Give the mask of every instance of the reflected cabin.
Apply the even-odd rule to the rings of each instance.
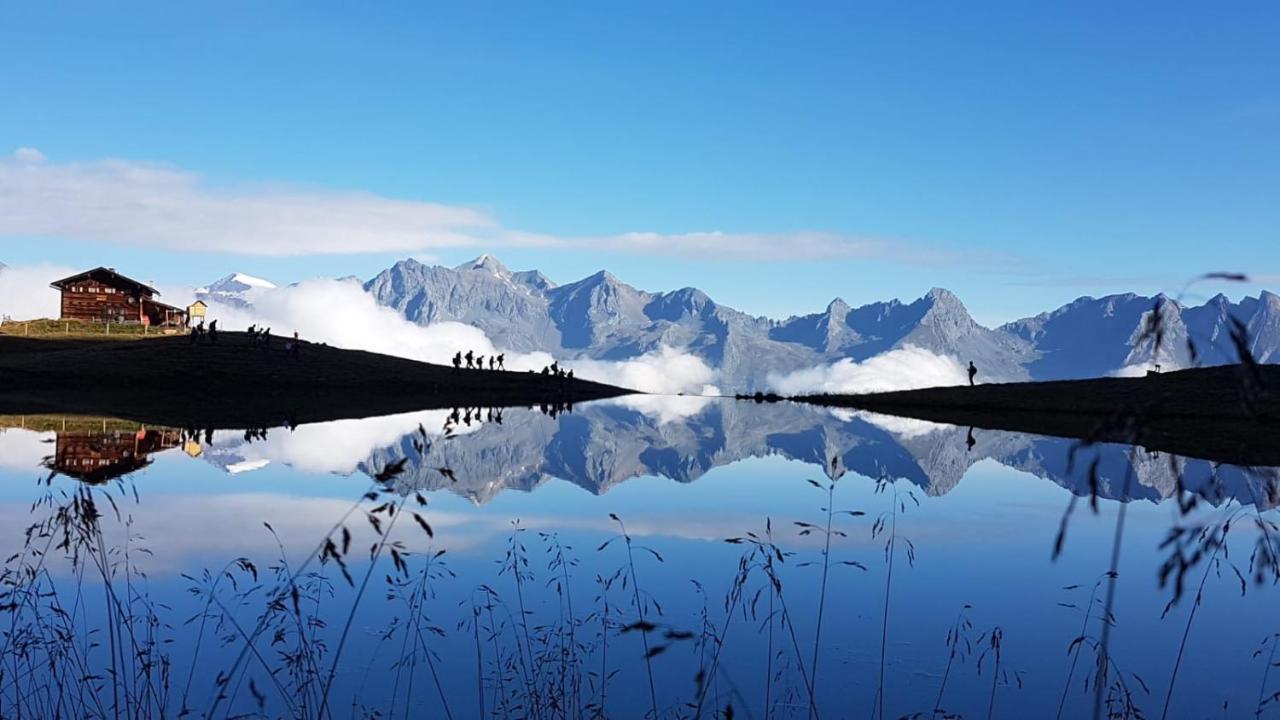
[[[150,429],[142,428],[135,431],[115,430],[57,432],[54,456],[45,462],[45,467],[64,475],[91,484],[100,484],[144,468],[151,464],[151,454],[181,445],[182,437],[179,431],[171,429]]]
[[[184,327],[187,323],[187,314],[185,310],[162,303],[155,299],[160,293],[151,286],[121,275],[112,268],[99,267],[51,283],[52,287],[61,291],[61,320],[138,324],[153,326]]]

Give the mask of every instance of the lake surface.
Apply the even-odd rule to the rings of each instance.
[[[1079,442],[803,406],[689,398],[636,397],[557,408],[471,409],[249,430],[164,429],[101,419],[8,417],[0,434],[0,549],[5,556],[0,717],[68,717],[645,717],[1003,717],[1219,717],[1280,716],[1280,672],[1269,672],[1276,635],[1276,471],[1216,465],[1119,445],[1081,446]]]

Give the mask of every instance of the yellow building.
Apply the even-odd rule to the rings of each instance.
[[[201,300],[197,300],[187,307],[188,327],[194,327],[205,321],[207,310],[207,304]]]

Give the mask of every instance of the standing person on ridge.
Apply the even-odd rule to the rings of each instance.
[[[969,385],[974,387],[975,383],[975,377],[977,373],[977,369],[973,362],[970,361],[967,372],[968,372]]]

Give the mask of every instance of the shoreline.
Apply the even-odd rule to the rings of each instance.
[[[961,426],[1073,438],[1088,442],[1126,442],[1154,451],[1248,466],[1280,466],[1280,399],[1275,388],[1280,388],[1280,365],[1258,365],[1256,378],[1240,364],[1169,372],[1141,378],[1107,378],[944,387],[856,395],[830,394],[793,397],[793,401],[824,406],[850,408]]]
[[[634,394],[630,390],[584,380],[553,378],[536,373],[493,370],[461,370],[397,357],[303,342],[297,357],[286,354],[280,337],[270,349],[252,346],[245,332],[222,332],[217,345],[191,343],[186,335],[124,341],[100,339],[46,339],[0,336],[0,415],[67,414],[105,416],[174,427],[237,428],[357,418],[452,407],[564,404]]]

